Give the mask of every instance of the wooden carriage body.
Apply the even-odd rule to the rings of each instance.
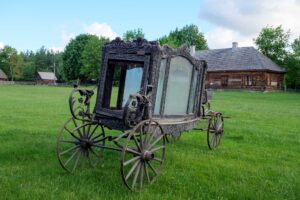
[[[139,39],[132,42],[125,42],[118,38],[103,47],[102,63],[99,81],[96,105],[94,111],[94,118],[101,121],[102,124],[112,129],[123,130],[131,129],[124,122],[124,108],[130,95],[137,93],[146,97],[149,102],[148,107],[150,114],[147,116],[143,116],[143,119],[150,117],[160,123],[166,133],[176,134],[183,131],[192,129],[199,121],[201,114],[201,101],[204,88],[204,83],[206,72],[206,62],[195,59],[190,53],[188,48],[185,46],[175,50],[167,46],[160,47],[157,42],[149,42],[143,39]],[[114,95],[113,90],[116,90],[117,96]]]

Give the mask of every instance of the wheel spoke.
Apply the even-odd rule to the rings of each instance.
[[[102,138],[98,140],[93,140],[92,142],[94,143],[98,143],[102,141],[108,139],[106,138],[102,137],[104,138]],[[101,135],[103,135],[102,133]]]
[[[151,149],[156,143],[160,141],[160,139],[164,136],[162,135],[158,137],[148,148],[149,149]]]
[[[137,151],[127,147],[126,150],[128,152],[132,153],[136,155],[142,155],[140,154],[142,153],[138,152]]]
[[[140,188],[144,187],[143,186],[143,180],[144,172],[143,165],[144,167],[144,163],[143,161],[140,165]]]
[[[97,124],[91,133],[88,138],[90,139],[93,135],[96,130],[99,126],[99,124]]]
[[[152,151],[152,153],[164,148],[165,148],[164,144],[163,146],[158,147],[150,150],[151,153]]]
[[[148,170],[146,163],[146,162],[143,163],[145,171],[147,178],[148,182],[151,183]]]
[[[136,145],[139,150],[140,151],[141,151],[141,147],[138,141],[137,142],[137,137],[136,139],[135,134],[132,135],[134,136],[132,136]]]
[[[104,134],[102,133],[98,135],[91,139],[92,140],[94,140],[102,136]]]
[[[61,140],[61,142],[67,143],[78,144],[78,141],[73,141],[65,140]]]
[[[148,144],[150,144],[154,137],[154,134],[156,134],[157,128],[158,127],[157,125],[151,135],[150,139],[148,140]]]
[[[73,174],[75,172],[78,164],[78,162],[81,156],[81,153],[78,154],[78,155],[75,163],[72,170]]]
[[[99,155],[94,151],[92,147],[89,149],[96,157],[100,157],[102,155]]]
[[[155,157],[152,159],[155,161],[159,161],[157,162],[163,163],[163,160]]]
[[[125,178],[127,181],[128,179],[132,174],[140,162],[139,160],[135,163],[134,164],[130,170],[129,171],[126,177]]]
[[[136,169],[135,174],[132,185],[133,190],[134,189],[138,176],[140,172],[140,167],[141,163],[140,161]]]
[[[152,165],[149,161],[146,161],[149,166],[155,175],[157,175],[158,174]]]
[[[74,149],[79,147],[79,145],[76,145],[60,153],[59,155],[62,155],[71,151],[71,150],[75,150]]]
[[[78,127],[76,120],[73,118],[72,117],[73,124],[74,122],[75,127]],[[80,130],[78,128],[77,131],[80,136],[81,138],[82,136],[82,134]]]
[[[79,151],[79,149],[77,149],[69,158],[64,164],[64,167],[66,167],[68,163],[72,160]]]
[[[140,156],[137,156],[123,163],[123,166],[125,166],[133,162],[138,160],[139,158],[140,160]]]
[[[80,138],[73,134],[75,133],[72,132],[77,129],[75,129],[72,131],[71,131],[66,127],[63,128],[68,132],[75,138],[78,140],[80,140]]]

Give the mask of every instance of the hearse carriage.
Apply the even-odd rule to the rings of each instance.
[[[66,171],[73,173],[80,168],[95,167],[101,160],[104,149],[119,151],[121,156],[121,176],[126,186],[131,190],[140,190],[145,184],[152,183],[158,174],[164,162],[167,143],[179,139],[181,133],[192,130],[207,130],[207,139],[210,150],[215,148],[220,142],[223,132],[223,117],[221,113],[211,111],[209,107],[210,95],[204,88],[204,84],[207,66],[205,61],[196,59],[190,54],[189,50],[185,45],[176,50],[166,46],[161,47],[157,42],[149,42],[143,39],[138,39],[132,42],[125,42],[118,38],[103,46],[103,50],[101,70],[97,90],[97,96],[94,109],[90,107],[94,90],[82,89],[75,86],[69,98],[70,109],[72,117],[65,123],[60,134],[57,139],[57,154],[60,164]],[[209,123],[206,129],[196,127],[202,118]]]

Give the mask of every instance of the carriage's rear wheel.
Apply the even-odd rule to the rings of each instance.
[[[87,122],[70,118],[64,125],[57,139],[57,143],[56,150],[58,159],[60,164],[67,172],[74,173],[75,171],[80,169],[96,167],[100,161],[102,157],[103,153],[103,148],[100,147],[105,145],[105,135],[103,127],[99,124],[94,122]]]
[[[155,179],[159,173],[161,169],[165,159],[165,152],[166,140],[165,135],[161,126],[156,122],[152,120],[145,120],[136,125],[129,134],[126,140],[125,144],[121,153],[121,172],[122,178],[125,184],[130,190],[134,191],[141,190],[143,186],[147,184],[151,184]]]
[[[224,126],[224,122],[223,115],[220,113],[213,113],[209,120],[207,131],[207,140],[209,149],[213,149],[217,147],[220,143],[223,134]]]

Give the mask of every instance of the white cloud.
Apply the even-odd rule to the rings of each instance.
[[[101,23],[95,22],[88,26],[84,26],[84,31],[90,34],[106,37],[110,39],[113,39],[118,36],[117,35],[108,24],[104,23]]]
[[[224,28],[220,27],[216,27],[216,28],[209,32],[205,33],[205,36],[207,40],[209,48],[213,49],[222,48],[229,48],[232,46],[232,42],[236,42],[240,43],[237,45],[242,46],[253,46],[253,42],[252,38],[247,37],[240,34],[239,32]]]
[[[71,33],[67,33],[64,29],[61,33],[62,43],[63,41],[64,46],[69,43],[70,40],[74,38],[75,38],[75,34]]]
[[[0,42],[0,49],[3,49],[5,45],[4,44],[3,42]]]
[[[239,0],[204,0],[201,6],[202,8],[199,16],[201,20],[208,22],[214,26],[214,30],[207,34],[209,38],[207,42],[217,46],[221,46],[222,38],[227,39],[231,39],[238,42],[247,44],[258,35],[259,31],[264,27],[268,25],[277,26],[282,25],[285,30],[289,30],[290,29],[293,34],[292,39],[300,35],[300,0],[286,0],[282,1],[264,0],[253,0],[249,1]],[[220,39],[220,43],[216,42]],[[227,45],[224,41],[223,43]]]

